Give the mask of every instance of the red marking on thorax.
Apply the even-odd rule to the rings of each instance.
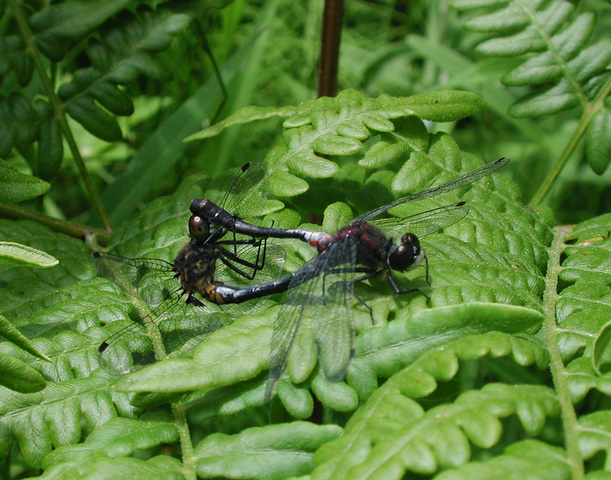
[[[360,235],[359,240],[363,241],[370,245],[370,246],[375,249],[380,247],[379,243],[373,238],[371,236],[368,232],[364,232]]]

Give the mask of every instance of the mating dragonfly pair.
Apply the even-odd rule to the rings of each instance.
[[[286,298],[276,320],[272,337],[270,367],[264,400],[268,401],[284,369],[297,333],[304,321],[312,322],[311,331],[318,350],[319,363],[326,377],[333,382],[344,378],[354,351],[354,331],[351,318],[351,296],[367,306],[354,290],[356,283],[384,274],[396,294],[414,291],[401,289],[392,275],[392,271],[404,272],[427,261],[419,242],[420,238],[452,225],[467,215],[469,208],[465,202],[454,203],[402,218],[376,218],[390,209],[408,202],[427,199],[475,182],[507,164],[509,159],[502,158],[440,185],[377,208],[358,217],[334,235],[323,232],[260,226],[244,221],[245,214],[259,213],[253,208],[243,208],[254,198],[266,199],[263,190],[265,171],[259,164],[247,164],[241,169],[225,197],[218,205],[209,200],[193,199],[190,209],[189,229],[191,240],[176,257],[173,265],[164,264],[165,269],[173,271],[180,284],[168,301],[172,305],[183,303],[199,308],[205,306],[195,295],[214,304],[237,304],[288,291]],[[260,279],[270,255],[271,246],[266,245],[270,238],[292,238],[306,242],[318,250],[318,255],[295,272],[269,281],[245,286],[222,280],[216,267],[217,259],[230,272],[245,280]],[[99,271],[116,281],[113,265],[131,265],[130,269],[160,268],[156,261],[130,259],[104,254],[94,254]],[[223,324],[210,316],[201,326],[204,335]],[[150,315],[151,323],[158,323],[166,307],[159,307]],[[282,256],[274,253],[273,258],[277,267]],[[105,342],[99,349],[104,350],[110,342]],[[396,244],[393,239],[398,233],[399,240]],[[186,303],[178,298],[185,295]],[[428,282],[428,263],[425,274]],[[228,234],[232,238],[223,240]]]

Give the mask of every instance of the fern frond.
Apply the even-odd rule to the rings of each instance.
[[[2,444],[9,445],[12,438],[16,439],[27,464],[37,468],[41,467],[44,457],[55,447],[78,443],[81,437],[81,419],[86,418],[90,427],[102,424],[114,416],[116,412],[108,387],[112,376],[98,369],[86,378],[57,382],[50,382],[46,388],[37,393],[23,394],[12,392],[4,388],[0,389],[0,401],[3,427],[0,431]]]
[[[2,373],[0,380],[0,384],[9,389],[23,393],[30,393],[40,391],[46,386],[46,382],[43,376],[36,370],[26,363],[21,361],[14,357],[0,351],[0,370]],[[0,316],[0,324],[7,322],[4,318]]]
[[[316,425],[304,422],[295,422],[287,424],[271,425],[264,427],[247,429],[236,435],[213,434],[203,440],[195,449],[195,457],[197,464],[197,473],[202,478],[217,478],[221,476],[233,478],[255,479],[284,478],[305,474],[312,470],[312,456],[318,447],[335,439],[341,434],[341,428],[335,425]]]
[[[611,445],[609,432],[611,431],[611,418],[609,410],[601,410],[590,414],[582,416],[579,421],[579,445],[581,453],[586,460],[590,460],[599,452],[604,452],[607,456],[611,448]]]
[[[611,215],[607,214],[590,220],[579,225],[571,234],[571,244],[566,246],[565,252],[566,256],[560,276],[563,281],[571,283],[561,291],[557,305],[560,344],[562,355],[568,362],[567,368],[570,373],[569,384],[574,401],[580,401],[592,388],[607,394],[611,391],[611,380],[607,371],[602,368],[609,360],[608,340],[606,336],[607,325],[611,316],[611,289],[609,285],[611,278],[611,241],[607,235],[611,226]]]
[[[58,171],[63,155],[63,147],[58,122],[52,115],[52,108],[46,100],[36,99],[31,103],[20,93],[15,92],[5,97],[0,94],[0,127],[3,133],[0,137],[0,157],[7,158],[13,148],[18,148],[30,166],[34,174],[42,178],[50,178]],[[38,152],[34,153],[31,149],[32,144],[37,142],[39,147]]]
[[[445,471],[436,477],[439,480],[463,480],[481,478],[492,478],[500,480],[508,480],[523,477],[535,479],[571,479],[569,465],[563,450],[558,447],[551,446],[536,440],[523,440],[508,447],[502,454],[487,461],[479,462],[473,462],[458,468]]]
[[[32,176],[24,174],[18,171],[6,162],[0,160],[0,202],[13,203],[35,198],[45,193],[49,190],[50,186],[48,182]]]
[[[72,81],[61,86],[58,91],[58,95],[65,103],[66,110],[70,116],[83,125],[89,132],[106,141],[118,141],[121,137],[121,131],[114,116],[125,116],[133,114],[133,105],[128,95],[118,87],[132,82],[140,73],[158,80],[167,80],[170,75],[153,55],[167,48],[175,34],[183,30],[190,20],[189,16],[160,10],[153,12],[141,12],[138,16],[126,13],[104,28],[98,41],[92,41],[87,51],[92,67],[75,71]]]
[[[284,141],[269,152],[266,161],[270,169],[272,191],[279,196],[293,196],[304,192],[303,184],[298,177],[323,178],[334,176],[340,169],[335,161],[326,159],[322,155],[346,156],[365,153],[364,142],[372,137],[381,133],[396,132],[396,127],[392,120],[398,120],[405,117],[416,116],[426,120],[445,122],[458,120],[472,114],[482,106],[479,97],[466,92],[454,91],[444,91],[404,98],[395,98],[385,95],[375,98],[370,98],[355,90],[345,90],[333,98],[325,97],[302,103],[296,107],[275,109],[246,107],[218,124],[189,137],[190,140],[206,138],[219,134],[223,129],[233,125],[245,123],[275,115],[284,117]],[[406,129],[402,129],[395,136],[406,143],[409,151],[420,149],[421,144],[410,145],[408,140],[401,137]],[[397,149],[390,155],[385,153],[385,162],[389,163],[401,157],[403,150]],[[409,131],[407,138],[411,139],[416,134]],[[298,176],[287,173],[287,167]],[[372,163],[368,158],[365,163]],[[413,121],[422,124],[420,120]]]
[[[246,317],[213,333],[208,340],[194,349],[189,358],[170,359],[150,366],[122,378],[117,387],[121,391],[138,392],[163,392],[168,393],[200,390],[205,392],[254,378],[269,366],[269,345],[273,320],[273,312],[268,312],[265,316],[259,315],[254,318]],[[250,332],[247,336],[242,335],[244,331]]]
[[[0,39],[0,76],[5,76],[10,72],[14,73],[19,85],[24,86],[30,83],[34,69],[34,65],[31,57],[26,54],[24,40],[17,35],[8,35]],[[0,7],[0,18],[3,13],[2,7]]]
[[[30,25],[36,36],[36,43],[39,49],[51,60],[58,61],[63,58],[67,51],[74,47],[75,43],[93,32],[109,19],[131,4],[130,0],[96,0],[89,2],[84,1],[67,4],[50,5],[30,17]]]
[[[480,448],[489,448],[499,440],[503,430],[500,420],[515,414],[528,434],[536,434],[543,428],[546,417],[558,415],[559,410],[553,391],[544,386],[489,384],[480,390],[472,390],[461,395],[453,402],[426,411],[413,399],[429,396],[438,388],[438,382],[450,382],[459,372],[459,360],[474,359],[489,355],[496,357],[509,355],[521,365],[536,364],[540,367],[545,367],[547,356],[544,349],[531,339],[495,332],[461,339],[423,355],[415,362],[392,377],[374,393],[349,421],[341,438],[322,447],[316,454],[314,460],[318,465],[313,474],[313,478],[366,478],[379,477],[384,472],[385,478],[401,478],[409,471],[421,474],[433,474],[443,467],[464,465],[470,458],[470,443]]]
[[[138,450],[156,447],[163,444],[176,442],[178,434],[175,426],[169,422],[134,420],[115,418],[94,429],[82,444],[59,447],[44,459],[45,478],[93,478],[102,476],[116,478],[156,478],[185,480],[180,460],[165,455],[155,456],[146,461],[126,457]]]
[[[21,35],[32,34],[38,50],[25,52],[23,38],[7,36],[0,45],[0,51],[7,53],[0,63],[0,71],[7,73],[14,72],[21,85],[29,84],[33,76],[32,56],[45,56],[55,62],[61,61],[69,50],[73,48],[94,32],[99,35],[96,39],[90,38],[86,54],[91,66],[74,72],[70,81],[60,86],[57,92],[59,100],[51,99],[52,80],[45,78],[46,91],[39,92],[47,98],[35,100],[31,105],[25,97],[15,93],[0,98],[0,128],[4,133],[0,142],[0,157],[7,157],[13,148],[19,148],[36,175],[45,178],[52,178],[59,169],[63,156],[62,133],[57,119],[66,112],[92,134],[106,141],[119,141],[123,135],[115,117],[133,114],[133,103],[123,87],[133,82],[137,75],[146,75],[155,79],[167,79],[171,75],[154,55],[168,48],[174,36],[183,31],[192,17],[188,14],[175,13],[163,7],[153,10],[141,9],[137,14],[122,10],[132,1],[114,0],[110,1],[78,2],[48,6],[30,17],[31,30]],[[30,152],[34,143],[38,143],[38,153]]]
[[[509,113],[517,117],[527,117],[553,114],[578,106],[584,108],[596,95],[609,76],[607,69],[611,58],[611,42],[607,39],[593,43],[592,37],[597,17],[591,12],[584,12],[574,16],[575,5],[565,0],[544,1],[540,0],[526,2],[505,0],[491,2],[487,0],[451,0],[451,6],[459,10],[473,12],[473,16],[466,22],[465,27],[474,31],[489,34],[495,37],[481,42],[476,51],[487,56],[525,57],[524,63],[505,74],[502,80],[506,86],[531,87],[536,89],[515,102],[509,109]]]

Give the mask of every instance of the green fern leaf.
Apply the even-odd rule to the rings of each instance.
[[[36,137],[40,120],[35,109],[30,104],[23,96],[17,93],[13,93],[7,98],[0,95],[0,125],[3,129],[3,134],[0,138],[0,156],[6,158],[15,145],[28,144],[34,141]]]
[[[509,446],[503,454],[484,462],[473,462],[460,468],[443,472],[435,478],[442,480],[461,480],[481,478],[492,478],[500,480],[507,480],[522,477],[546,479],[570,479],[570,469],[564,453],[561,448],[548,445],[536,440],[525,440]]]
[[[4,76],[11,71],[15,73],[19,85],[23,86],[27,85],[31,81],[34,69],[32,57],[26,54],[24,41],[19,36],[8,35],[0,40],[0,75]]]
[[[606,69],[611,59],[611,45],[607,39],[591,45],[596,19],[592,11],[574,15],[575,5],[565,0],[520,2],[509,0],[499,2],[464,0],[454,0],[450,3],[455,9],[476,12],[465,24],[466,28],[479,32],[491,34],[496,37],[484,41],[476,49],[486,56],[514,56],[529,55],[522,64],[505,74],[502,79],[504,84],[510,86],[527,86],[535,89],[515,102],[509,109],[509,113],[517,117],[525,117],[554,114],[578,106],[584,108],[594,97],[609,75]]]
[[[248,429],[236,435],[213,434],[202,441],[195,450],[198,475],[202,478],[215,478],[222,476],[238,479],[255,479],[284,478],[310,472],[313,466],[311,460],[313,453],[319,446],[335,439],[341,434],[341,429],[333,424],[320,426],[304,422],[295,422],[290,424],[270,425],[265,427]]]
[[[404,366],[409,364],[433,346],[442,345],[460,338],[467,338],[473,334],[495,331],[514,333],[535,328],[541,320],[540,314],[533,310],[516,307],[482,304],[475,303],[422,310],[401,323],[396,321],[382,329],[373,329],[363,333],[357,340],[357,350],[346,380],[359,394],[362,399],[370,396],[377,384],[377,376],[388,377]],[[484,354],[474,350],[473,354],[479,357]],[[502,349],[511,348],[506,343]],[[526,355],[531,359],[531,354]]]
[[[611,242],[608,237],[608,232],[611,226],[611,215],[605,215],[590,220],[576,227],[571,236],[575,243],[566,247],[566,258],[559,278],[571,284],[561,291],[558,301],[558,321],[562,328],[560,334],[562,355],[570,360],[567,367],[570,373],[569,387],[575,400],[582,398],[593,388],[606,392],[610,391],[611,383],[605,374],[598,376],[596,370],[604,364],[608,364],[610,358],[608,349],[600,350],[601,344],[596,349],[599,337],[605,334],[606,326],[611,315],[611,290],[608,285],[611,280],[611,269],[610,256]]]
[[[609,441],[609,432],[611,429],[611,418],[608,410],[602,410],[591,414],[581,417],[579,423],[580,432],[579,433],[579,446],[584,458],[588,460],[592,459],[595,454],[602,451],[606,453],[610,451],[611,445]]]
[[[391,120],[397,120],[402,133],[408,139],[401,139],[412,147],[421,146],[422,138],[418,141],[413,139],[423,134],[421,121],[415,120],[402,123],[398,120],[415,115],[423,119],[443,122],[454,121],[472,114],[481,107],[481,102],[477,96],[466,92],[444,91],[404,98],[395,98],[385,95],[371,99],[354,90],[346,90],[333,98],[326,97],[303,103],[294,108],[268,109],[248,107],[235,113],[219,124],[191,136],[188,140],[206,138],[219,134],[222,130],[231,126],[265,118],[275,114],[286,118],[283,125],[285,129],[285,143],[271,151],[266,160],[270,167],[272,191],[277,194],[288,194],[281,178],[275,176],[285,170],[287,164],[290,170],[302,176],[321,178],[333,176],[339,171],[338,164],[319,155],[344,156],[362,152],[364,141],[379,132],[391,132],[397,128]],[[363,161],[366,166],[375,166],[382,162],[388,163],[400,156],[393,152],[389,161],[375,159],[380,154],[375,151]],[[412,132],[409,128],[415,123],[421,123],[418,132]]]
[[[155,364],[123,377],[117,386],[119,390],[129,392],[162,392],[169,393],[199,390],[206,392],[223,386],[227,386],[256,377],[269,366],[269,346],[271,335],[273,314],[252,318],[247,317],[215,332],[204,342],[194,349],[189,358],[169,359]],[[249,331],[248,335],[244,337],[243,331]]]
[[[42,478],[48,479],[63,478],[100,478],[100,475],[116,478],[153,478],[184,479],[180,462],[168,456],[160,456],[144,461],[125,457],[128,453],[177,441],[178,434],[175,427],[170,423],[147,421],[139,421],[115,418],[96,428],[92,432],[82,444],[57,448],[46,457],[44,463],[45,474]]]
[[[585,138],[585,143],[588,161],[594,172],[601,175],[605,172],[611,162],[611,112],[605,108],[596,113],[589,126]]]
[[[92,1],[79,2],[49,6],[32,16],[30,20],[30,25],[36,36],[37,47],[51,59],[57,61],[61,59],[71,46],[73,42],[84,37],[104,23],[108,19],[119,12],[132,3],[131,0],[96,0]]]
[[[433,408],[426,412],[411,398],[431,395],[437,387],[437,381],[448,382],[458,373],[458,358],[471,359],[486,355],[499,356],[512,355],[514,359],[524,365],[535,363],[545,367],[545,351],[540,347],[535,347],[529,340],[498,332],[461,339],[423,355],[420,359],[392,377],[368,399],[347,424],[343,437],[320,448],[314,459],[318,465],[311,478],[365,478],[378,477],[383,474],[390,478],[402,478],[406,470],[422,474],[432,474],[442,466],[459,466],[468,461],[470,456],[469,442],[481,448],[489,448],[499,440],[502,430],[499,420],[513,414],[517,415],[525,429],[532,434],[542,430],[544,417],[558,415],[558,407],[552,391],[540,386],[527,386],[487,385],[481,391],[473,390],[458,397],[454,403]]]
[[[42,390],[46,385],[46,381],[38,371],[21,361],[0,351],[0,384],[10,389],[23,393],[30,393]],[[0,320],[4,320],[1,316]]]
[[[293,117],[296,111],[296,107],[269,107],[247,106],[234,113],[222,121],[205,129],[186,138],[185,141],[190,141],[208,138],[218,135],[225,129],[233,126],[260,120],[276,117]],[[286,125],[293,127],[301,125]],[[304,117],[304,122],[307,121]]]
[[[85,378],[49,383],[46,388],[37,393],[21,394],[0,389],[0,407],[3,418],[2,442],[7,445],[12,437],[16,439],[27,464],[39,469],[45,456],[55,447],[78,443],[81,436],[81,416],[87,419],[90,426],[100,425],[111,418],[115,413],[111,397],[108,391],[110,376],[99,370]]]
[[[47,101],[37,98],[31,103],[19,93],[12,93],[7,99],[0,95],[0,124],[3,134],[0,138],[0,157],[8,158],[13,148],[19,148],[26,149],[29,145],[37,140],[39,144],[37,154],[24,155],[33,173],[44,179],[50,179],[57,173],[63,156],[63,147],[57,119],[53,118],[52,110]]]
[[[10,203],[20,202],[26,200],[37,197],[47,192],[51,185],[45,181],[35,177],[21,173],[5,162],[0,160],[0,201]]]
[[[144,12],[138,17],[126,13],[111,26],[104,29],[99,43],[93,42],[88,51],[93,66],[88,69],[75,72],[72,82],[60,86],[58,93],[60,97],[66,104],[66,111],[94,135],[107,141],[118,141],[121,137],[121,131],[113,115],[129,115],[134,112],[130,98],[117,86],[130,84],[138,74],[145,74],[161,80],[166,79],[169,75],[152,55],[167,48],[174,34],[184,29],[190,19],[187,15],[170,13],[161,9],[154,12]]]

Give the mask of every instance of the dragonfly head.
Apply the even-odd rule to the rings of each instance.
[[[420,245],[418,238],[412,232],[402,235],[400,244],[389,253],[387,262],[391,269],[398,271],[404,271],[410,268],[418,266],[424,258],[424,253]]]
[[[210,224],[204,219],[198,215],[192,215],[189,220],[189,234],[191,238],[197,242],[206,242],[210,235]]]

